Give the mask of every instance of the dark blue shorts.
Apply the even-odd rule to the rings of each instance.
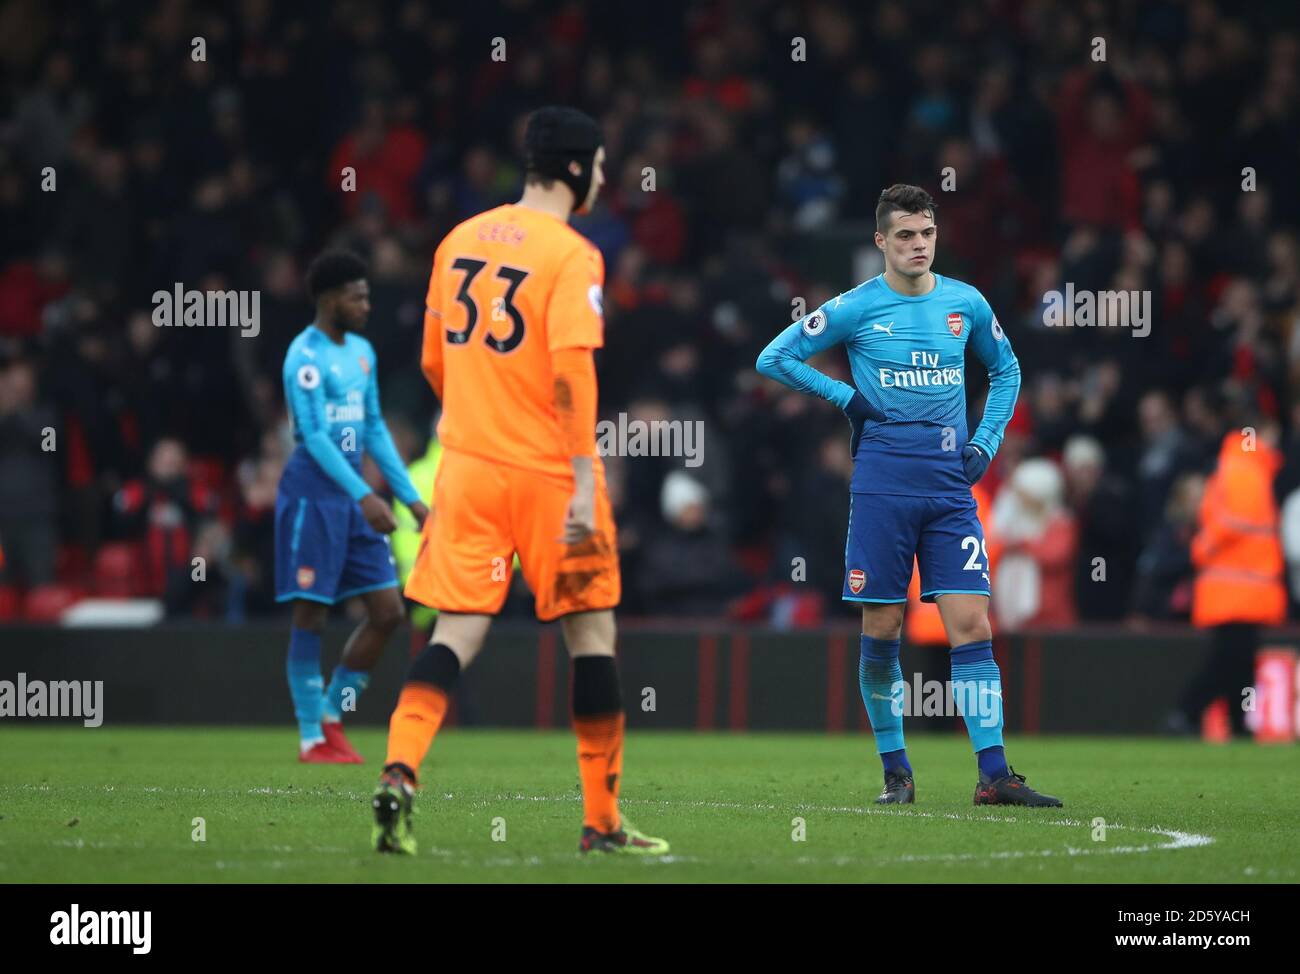
[[[905,603],[915,561],[919,564],[922,601],[932,602],[937,595],[963,593],[990,595],[990,586],[984,538],[973,496],[916,497],[905,495],[852,493],[845,559],[845,577],[842,598],[847,601],[879,603]]]
[[[329,604],[369,591],[396,586],[398,581],[387,537],[373,530],[365,519],[358,503],[345,495],[319,497],[287,494],[282,490],[277,496],[275,529],[276,541],[276,601],[303,599]]]

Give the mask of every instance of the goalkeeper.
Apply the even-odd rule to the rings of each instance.
[[[1060,807],[1060,800],[1034,792],[1007,764],[1003,744],[1002,686],[990,639],[988,555],[971,490],[996,454],[1019,393],[1020,365],[988,303],[974,287],[931,272],[937,237],[934,200],[920,187],[896,184],[883,192],[877,205],[875,242],[884,254],[885,272],[832,300],[782,331],[758,357],[757,371],[794,389],[829,400],[848,414],[854,458],[843,599],[863,606],[859,686],[884,768],[884,787],[877,804],[913,803],[916,790],[902,735],[906,688],[899,661],[901,625],[915,558],[921,573],[922,601],[937,602],[951,650],[953,695],[968,730],[979,767],[974,803]],[[990,385],[984,417],[972,435],[967,435],[964,369],[968,342],[988,370]],[[804,361],[841,343],[847,348],[854,386],[833,380]]]

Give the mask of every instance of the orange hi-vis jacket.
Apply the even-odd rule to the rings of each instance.
[[[1279,451],[1257,439],[1253,444],[1238,430],[1224,437],[1216,469],[1208,479],[1198,513],[1198,531],[1191,544],[1191,558],[1196,571],[1193,593],[1192,622],[1200,628],[1236,622],[1276,625],[1284,621],[1286,613],[1286,592],[1283,580],[1284,562],[1279,530],[1279,512],[1273,495],[1273,481],[1283,462]]]
[[[925,603],[920,600],[920,574],[914,558],[914,568],[909,590],[904,622],[904,635],[909,645],[947,645],[947,637],[937,603],[933,602]],[[992,499],[982,483],[972,486],[972,493],[976,502],[978,515],[985,532],[985,546],[988,552],[989,563],[985,568],[993,577],[993,565],[996,561],[999,553],[993,537],[988,531],[989,515]]]

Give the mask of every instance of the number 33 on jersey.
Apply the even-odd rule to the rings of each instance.
[[[599,251],[566,223],[546,213],[506,204],[462,224],[446,237],[436,252],[427,298],[422,368],[439,393],[443,408],[438,435],[446,447],[516,466],[568,477],[572,470],[555,414],[550,353],[561,348],[597,348],[603,346],[603,261]]]

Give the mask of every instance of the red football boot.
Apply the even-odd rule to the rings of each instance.
[[[344,764],[355,763],[350,757],[336,750],[327,741],[321,740],[305,751],[300,750],[299,759],[300,763]]]
[[[341,722],[321,722],[326,744],[343,757],[343,763],[363,764],[365,759],[353,748],[343,732]]]

